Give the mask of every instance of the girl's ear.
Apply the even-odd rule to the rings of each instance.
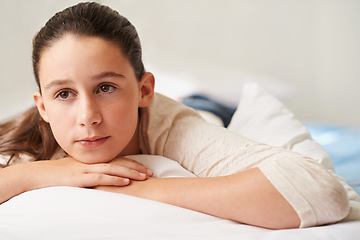
[[[45,108],[42,96],[40,92],[38,91],[34,93],[33,97],[40,115],[43,119],[45,122],[49,122],[47,114]]]
[[[140,83],[139,84],[140,92],[140,96],[139,107],[147,107],[151,103],[154,96],[154,89],[155,81],[153,73],[147,72],[142,76]]]

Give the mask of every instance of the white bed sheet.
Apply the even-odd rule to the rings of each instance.
[[[0,235],[1,239],[99,239],[202,239],[213,240],[242,239],[259,239],[268,240],[272,239],[353,240],[359,239],[360,233],[360,222],[350,222],[310,228],[285,230],[270,230],[241,224],[193,211],[162,203],[120,194],[99,191],[95,190],[69,187],[52,187],[32,191],[19,195],[0,207]]]

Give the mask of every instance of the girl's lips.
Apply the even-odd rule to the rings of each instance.
[[[78,143],[82,146],[88,148],[93,148],[101,146],[102,144],[106,142],[109,137],[109,136],[105,137],[96,137],[86,138],[76,141]]]

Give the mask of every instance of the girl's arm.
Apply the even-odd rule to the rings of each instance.
[[[317,182],[310,178],[306,179],[302,168],[298,168],[298,173],[293,174],[293,179],[286,182],[279,182],[285,186],[298,183],[300,185],[289,190],[288,194],[293,191],[300,191],[289,196],[279,192],[277,188],[267,178],[260,168],[254,168],[230,175],[218,177],[198,178],[151,178],[144,182],[132,181],[129,186],[123,187],[100,186],[95,189],[121,193],[158,201],[174,205],[242,223],[268,228],[281,229],[312,226],[322,224],[335,222],[345,218],[349,210],[349,204],[345,190],[321,165],[309,163],[308,174],[318,173],[320,178]],[[297,181],[304,181],[303,185]],[[280,186],[281,191],[285,188]],[[290,197],[287,200],[284,196]]]
[[[300,226],[300,220],[296,212],[278,191],[273,186],[257,167],[246,171],[222,177],[202,178],[151,178],[144,182],[134,181],[128,186],[122,187],[100,186],[95,189],[121,193],[158,201],[174,205],[242,223],[268,228],[278,229],[291,228],[295,228]]]
[[[69,157],[56,160],[39,161],[17,164],[9,166],[0,170],[0,204],[15,196],[24,192],[36,189],[54,186],[94,187],[100,185],[124,186],[130,184],[130,179],[141,180],[145,180],[150,175],[146,167],[135,161],[129,159],[123,158],[116,159],[109,163],[99,164],[85,164]]]
[[[177,161],[186,169],[200,177],[205,177],[204,180],[194,179],[185,181],[193,181],[185,189],[177,190],[182,183],[177,180],[152,180],[161,182],[174,181],[176,188],[168,185],[159,184],[159,188],[164,190],[160,197],[168,191],[166,198],[173,196],[172,201],[180,194],[181,198],[177,199],[172,204],[181,205],[176,201],[181,201],[185,207],[250,224],[268,227],[284,227],[295,226],[306,227],[327,224],[342,220],[349,212],[349,201],[344,187],[323,166],[308,158],[282,148],[277,148],[250,140],[226,129],[206,122],[191,109],[185,108],[172,100],[160,95],[156,95],[152,105],[142,110],[141,133],[143,137],[140,145],[143,153],[163,156]],[[197,207],[187,205],[200,195],[204,195]],[[290,205],[300,219],[300,223],[294,220],[293,212],[289,210]],[[217,199],[213,205],[212,198]],[[286,199],[285,203],[278,199]],[[299,139],[292,139],[295,143]],[[196,192],[200,193],[194,196]]]

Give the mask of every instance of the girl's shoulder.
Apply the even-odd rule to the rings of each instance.
[[[179,115],[180,114],[183,116],[193,116],[200,117],[198,113],[192,108],[186,106],[178,101],[166,96],[159,93],[155,93],[154,98],[152,102],[148,107],[143,109],[144,115],[149,114],[153,117],[165,117],[166,115],[166,118],[175,117]]]
[[[184,127],[192,125],[200,121],[205,121],[194,109],[190,108],[175,100],[156,92],[153,101],[148,107],[140,109],[140,124],[139,128],[140,138],[140,148],[143,153],[162,155],[165,144],[170,133],[180,125]]]
[[[159,126],[166,127],[170,127],[178,121],[180,120],[192,118],[199,119],[203,120],[201,116],[193,109],[173,99],[159,93],[155,93],[153,101],[148,107],[141,109],[140,113],[141,123],[142,127],[151,128],[158,128]]]

